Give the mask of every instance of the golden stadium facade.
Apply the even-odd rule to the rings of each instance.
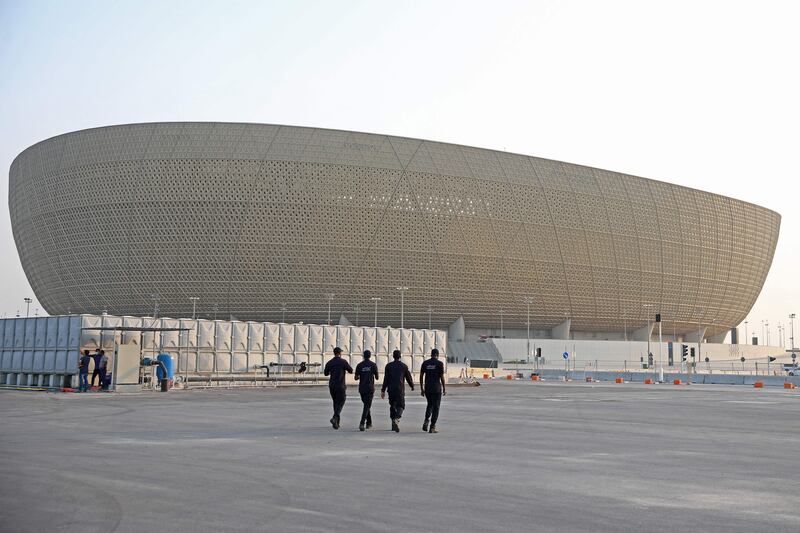
[[[90,129],[53,137],[28,148],[15,159],[10,170],[9,203],[13,231],[21,262],[38,300],[49,314],[109,312],[118,315],[151,315],[156,304],[162,316],[190,316],[196,301],[198,316],[252,320],[326,322],[330,303],[332,317],[373,324],[376,299],[379,324],[400,326],[402,302],[405,327],[446,327],[463,315],[467,327],[497,329],[502,318],[505,329],[525,329],[529,297],[532,329],[549,330],[570,319],[573,332],[617,332],[638,326],[659,310],[671,331],[690,333],[702,322],[707,336],[719,334],[743,320],[760,292],[774,256],[781,216],[765,208],[716,194],[605,170],[505,152],[393,136],[280,125],[188,122],[120,125]]]

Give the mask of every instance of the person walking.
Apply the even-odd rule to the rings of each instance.
[[[79,360],[78,364],[79,376],[79,392],[85,392],[89,390],[88,373],[89,369],[89,365],[92,359],[92,358],[89,354],[89,350],[84,350],[83,355]]]
[[[324,371],[324,376],[330,376],[329,381],[329,390],[333,403],[333,417],[329,420],[335,430],[340,428],[340,415],[346,400],[346,386],[345,379],[346,373],[353,373],[353,369],[347,361],[341,357],[342,348],[336,347],[333,349],[334,357],[325,364]]]
[[[431,350],[431,358],[423,362],[420,373],[420,387],[422,396],[426,397],[427,405],[422,430],[431,433],[439,433],[436,428],[442,396],[446,395],[446,391],[444,373],[444,365],[439,359],[439,350],[435,348]]]
[[[109,358],[101,348],[100,353],[101,356],[99,365],[100,373],[100,386],[102,390],[106,390],[108,387],[107,378],[107,374]]]
[[[386,391],[388,390],[390,410],[390,416],[392,423],[392,430],[399,433],[399,420],[401,419],[405,406],[405,386],[404,382],[408,382],[412,392],[414,389],[413,378],[406,364],[400,361],[401,355],[400,350],[394,350],[392,355],[394,360],[386,365],[384,372],[384,378],[381,393],[381,399],[384,399]]]
[[[354,377],[359,381],[359,392],[363,405],[362,414],[358,430],[363,431],[372,428],[371,409],[375,388],[375,382],[379,377],[378,369],[376,364],[370,360],[371,354],[370,350],[363,351],[363,361],[356,366]]]
[[[99,385],[102,386],[102,381],[100,368],[100,364],[103,352],[104,351],[100,349],[96,349],[94,354],[90,355],[94,363],[93,372],[92,370],[91,386],[94,387],[95,383],[95,377],[99,378]]]

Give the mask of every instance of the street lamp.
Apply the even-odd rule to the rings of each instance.
[[[281,322],[284,323],[285,323],[285,319],[287,308],[285,303],[282,303],[280,310],[281,310],[282,314],[282,318]]]
[[[193,308],[192,319],[196,319],[196,304],[199,299],[199,297],[195,297],[189,297],[189,298],[192,302]]]
[[[30,305],[32,301],[32,298],[28,297],[25,297],[24,300],[26,304],[26,317],[30,316],[29,315],[29,311]]]
[[[650,309],[654,306],[651,304],[643,304],[643,307],[645,310],[647,318],[647,354],[648,366],[650,362],[650,339],[651,335],[650,322]]]
[[[380,297],[372,297],[371,300],[374,301],[374,326],[377,327],[378,325],[377,321],[378,303],[381,299]]]
[[[748,321],[746,320],[744,321],[745,327],[745,344],[749,344],[748,331],[747,327],[748,325]]]
[[[769,323],[767,319],[765,322],[766,331],[765,343],[768,347],[770,344],[770,334]]]
[[[359,326],[359,314],[361,309],[359,304],[354,305],[354,309],[356,314],[356,321],[355,325],[358,326]]]
[[[698,322],[698,359],[700,355],[701,344],[702,340],[701,331],[701,320],[704,313],[704,310],[700,309],[697,310]]]
[[[156,293],[152,294],[151,295],[151,299],[152,298],[154,302],[154,306],[153,317],[154,319],[157,318],[158,313],[159,309],[159,305],[158,304],[160,296]]]
[[[526,297],[525,302],[527,306],[527,357],[529,361],[531,354],[530,343],[530,307],[534,300],[532,297]]]
[[[500,322],[500,339],[504,338],[504,330],[503,319],[504,311],[502,308],[499,310]]]
[[[662,326],[663,316],[662,318],[661,313],[659,313],[657,319],[658,319],[659,333],[659,370],[659,382],[662,383],[664,382],[663,357],[663,347]]]
[[[790,348],[793,352],[795,347],[794,345],[793,326],[793,322],[795,318],[795,313],[791,313],[789,316],[791,329],[790,330]]]
[[[433,309],[430,305],[427,310],[429,315],[429,325],[428,330],[432,329],[432,313]]]
[[[404,296],[405,292],[410,288],[406,286],[401,286],[396,288],[399,292],[400,290],[401,296],[401,329],[405,328],[404,327]]]
[[[701,344],[702,340],[701,329],[701,320],[704,314],[705,309],[698,307],[694,309],[698,319],[698,338],[697,357],[696,361],[701,361]],[[691,385],[691,375],[693,368],[693,362],[690,362],[687,382]]]
[[[334,299],[335,295],[334,293],[327,293],[326,296],[328,300],[328,311],[327,324],[331,326],[331,308],[332,300]]]

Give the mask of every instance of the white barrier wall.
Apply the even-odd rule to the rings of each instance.
[[[648,345],[647,341],[618,341],[531,339],[530,344],[532,362],[537,348],[541,348],[545,364],[549,367],[564,368],[565,364],[562,353],[567,352],[570,366],[592,365],[596,360],[599,366],[635,369],[641,367],[641,360],[647,361]],[[737,345],[714,343],[701,343],[699,356],[696,355],[696,362],[705,364],[704,357],[709,357],[711,364],[738,362],[742,356],[748,361],[758,361],[765,362],[769,355],[784,359],[788,356],[782,347],[769,346]],[[523,360],[527,358],[527,339],[491,339],[505,361],[514,360]],[[697,350],[698,344],[694,342],[673,343],[673,366],[680,366],[682,344]],[[668,366],[669,343],[661,343],[661,355],[664,367]],[[657,365],[659,360],[659,342],[651,341],[649,345],[654,358],[654,364]]]
[[[255,371],[261,364],[306,362],[322,365],[333,356],[333,347],[341,347],[344,355],[354,365],[361,360],[363,350],[370,349],[380,370],[391,360],[390,353],[399,348],[403,353],[403,360],[413,371],[417,371],[424,357],[434,346],[446,355],[446,332],[440,331],[366,327],[263,323],[215,320],[85,315],[0,319],[0,374],[39,374],[71,375],[76,373],[79,354],[84,348],[92,351],[102,348],[110,355],[118,344],[136,344],[144,355],[151,356],[160,351],[173,355],[177,364],[176,373],[190,372],[244,373]],[[174,331],[128,331],[123,328],[164,328]]]
[[[251,353],[263,353],[265,350],[265,345],[264,341],[265,337],[265,324],[254,322],[248,322],[248,346],[247,351]]]

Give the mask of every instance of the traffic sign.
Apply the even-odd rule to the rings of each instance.
[[[564,352],[562,355],[565,360],[569,358],[569,354],[568,352]]]

